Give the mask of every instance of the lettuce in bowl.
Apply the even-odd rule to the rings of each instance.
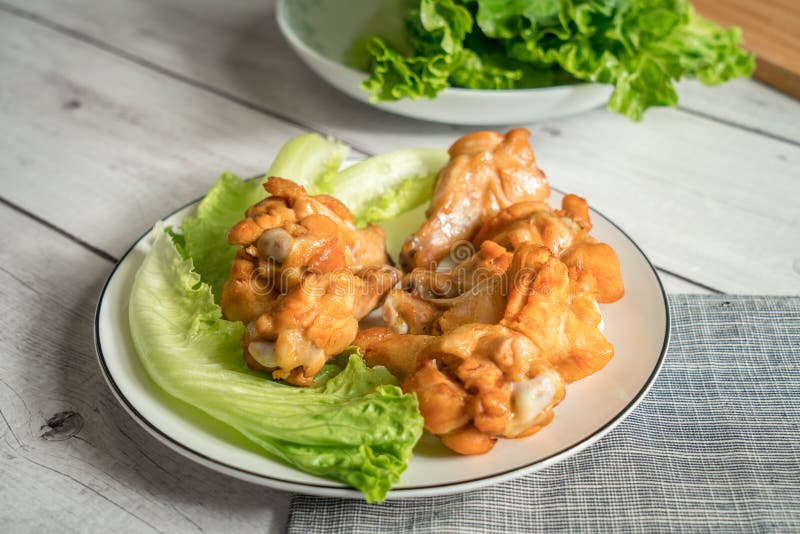
[[[366,49],[361,64],[352,66],[368,70],[370,75],[362,85],[374,102],[434,97],[446,87],[495,90],[536,88],[584,82],[596,82],[613,85],[614,90],[607,108],[639,122],[645,110],[653,106],[674,106],[678,103],[675,82],[686,77],[695,78],[707,85],[715,85],[740,76],[749,76],[754,70],[755,58],[741,47],[741,32],[736,28],[722,28],[697,14],[688,0],[419,0],[408,2],[404,24],[372,29],[372,35],[359,35],[353,42]]]

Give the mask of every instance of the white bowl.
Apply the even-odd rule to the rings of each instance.
[[[397,4],[396,0],[279,0],[276,19],[284,36],[303,61],[322,78],[334,87],[356,99],[392,113],[437,122],[472,125],[500,125],[526,123],[579,113],[604,105],[608,100],[612,90],[610,85],[588,83],[532,89],[504,90],[480,90],[449,88],[444,90],[434,99],[405,99],[394,102],[370,102],[369,93],[359,86],[368,74],[345,65],[345,55],[355,37],[364,35],[362,30],[378,17],[385,16],[387,4]]]

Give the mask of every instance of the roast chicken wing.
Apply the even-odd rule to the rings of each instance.
[[[503,274],[511,263],[513,254],[493,241],[484,240],[476,253],[469,255],[465,260],[451,268],[435,270],[416,268],[403,277],[402,288],[421,297],[432,298],[451,298],[460,295],[494,276]]]
[[[406,297],[436,308],[440,301],[457,302],[435,317],[428,333],[436,336],[399,333],[386,329],[374,329],[357,336],[355,343],[363,349],[369,365],[384,365],[403,379],[403,390],[416,393],[427,430],[440,436],[445,445],[462,454],[480,454],[490,449],[497,437],[521,437],[536,431],[552,419],[552,409],[564,396],[563,384],[582,378],[602,368],[613,357],[613,348],[600,331],[601,316],[596,304],[596,290],[590,279],[592,275],[570,274],[571,269],[545,246],[523,242],[514,253],[511,264],[505,272],[490,278],[497,286],[489,292],[483,283],[457,297],[449,299],[428,299],[406,292]]]
[[[356,229],[350,211],[336,199],[325,195],[309,196],[304,188],[288,180],[272,177],[263,186],[271,196],[248,209],[245,218],[230,230],[228,240],[239,247],[221,298],[221,306],[226,319],[243,321],[247,326],[243,341],[245,359],[250,367],[272,371],[274,377],[298,385],[309,385],[326,360],[346,348],[356,335],[359,320],[377,306],[388,290],[399,281],[399,273],[387,264],[383,231],[378,226]]]
[[[273,378],[285,380],[291,384],[305,386],[313,384],[313,378],[329,358],[340,353],[351,344],[358,331],[358,321],[376,306],[382,295],[398,281],[397,272],[390,267],[365,269],[357,275],[347,270],[339,270],[322,274],[311,274],[305,277],[299,285],[277,298],[271,308],[247,325],[243,339],[244,357],[250,368],[272,371]]]
[[[473,241],[477,247],[490,240],[512,251],[526,244],[537,244],[546,246],[553,255],[560,258],[571,270],[571,275],[596,288],[598,303],[610,303],[619,300],[625,293],[618,259],[613,249],[606,244],[597,242],[589,233],[592,227],[586,199],[570,194],[563,197],[561,210],[554,210],[544,203],[536,202],[526,202],[515,204],[503,210],[484,224]]]
[[[514,279],[510,282],[507,303],[503,318],[500,324],[523,334],[530,339],[537,350],[559,373],[566,382],[572,382],[595,372],[607,364],[613,355],[613,347],[604,336],[599,327],[602,317],[596,305],[596,293],[593,287],[579,280],[570,278],[568,267],[543,246],[526,244],[515,252],[514,262],[508,272],[514,272]]]
[[[450,161],[439,173],[430,206],[426,213],[428,219],[418,231],[407,239],[400,254],[400,263],[405,271],[416,267],[433,268],[461,241],[471,241],[483,223],[503,209],[517,202],[532,201],[544,201],[549,195],[549,187],[544,174],[538,167],[528,140],[530,132],[521,128],[511,130],[505,135],[490,131],[475,132],[460,138],[449,149]]]
[[[417,268],[403,278],[402,288],[392,290],[388,295],[382,309],[383,318],[392,329],[400,333],[438,335],[457,326],[471,322],[496,323],[501,318],[504,305],[503,275],[511,262],[512,254],[491,241],[485,241],[478,252],[457,266],[443,271],[433,271]]]
[[[468,324],[500,324],[525,334],[562,375],[565,381],[570,382],[597,371],[613,357],[613,347],[598,329],[602,319],[597,304],[598,294],[596,276],[581,261],[572,266],[555,257],[547,247],[525,242],[513,255],[511,266],[503,274],[497,274],[458,296],[451,298],[427,298],[397,289],[392,290],[387,297],[382,310],[388,326],[397,333],[410,334],[441,335]],[[580,245],[594,247],[607,245],[592,243]],[[581,249],[576,249],[575,255],[579,255]]]
[[[496,324],[502,318],[505,305],[505,295],[503,287],[505,283],[503,276],[499,275],[488,279],[458,296],[451,298],[426,298],[398,289],[393,289],[387,296],[382,309],[383,318],[389,327],[399,333],[439,335],[467,323]]]
[[[354,343],[361,348],[369,365],[383,365],[403,380],[403,391],[416,394],[427,430],[441,437],[443,444],[461,454],[481,454],[491,449],[498,437],[516,438],[530,435],[551,421],[553,414],[552,410],[564,397],[563,381],[526,336],[500,325],[469,324],[439,336],[406,335],[379,328],[361,332]]]

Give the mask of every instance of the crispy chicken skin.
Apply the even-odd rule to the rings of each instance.
[[[604,367],[613,356],[613,347],[598,328],[602,317],[595,304],[595,291],[592,286],[570,278],[568,267],[551,253],[546,247],[526,243],[514,254],[514,262],[509,270],[515,273],[510,285],[506,309],[501,324],[526,335],[533,343],[537,350],[559,373],[565,381],[569,383],[589,375]]]
[[[430,206],[426,213],[428,219],[418,231],[407,239],[400,254],[400,265],[407,271],[417,267],[432,268],[451,252],[454,245],[461,241],[471,241],[483,223],[503,209],[517,202],[546,200],[549,195],[549,187],[544,173],[538,168],[533,151],[528,141],[530,133],[527,129],[511,129],[506,135],[490,131],[482,131],[469,134],[456,141],[449,149],[450,161],[439,173]]]
[[[419,268],[403,277],[403,289],[394,289],[388,295],[382,309],[383,318],[390,327],[399,333],[438,335],[462,324],[472,322],[497,323],[501,317],[505,302],[501,285],[505,282],[502,276],[510,264],[513,255],[494,242],[485,241],[478,252],[457,266],[445,271],[430,271]]]
[[[589,238],[588,231],[591,227],[587,213],[585,217],[579,215],[577,221],[568,216],[566,209],[556,210],[541,202],[521,202],[513,205],[503,210],[486,222],[472,241],[477,246],[489,239],[508,249],[514,250],[524,243],[533,243],[547,246],[558,257],[574,243],[581,242]],[[577,202],[582,202],[588,208],[585,200],[568,194],[563,200],[563,204],[573,205]],[[570,197],[578,200],[573,201]]]
[[[351,344],[358,331],[358,321],[376,306],[381,296],[399,280],[392,267],[369,269],[356,274],[345,269],[323,274],[311,274],[305,277],[299,285],[277,298],[274,305],[247,326],[242,342],[246,361],[251,368],[272,371],[273,377],[296,385],[307,386],[313,384],[313,378],[329,358],[341,352]],[[274,341],[274,346],[263,344]]]
[[[612,303],[624,297],[624,289],[618,257],[612,248],[608,244],[588,241],[576,244],[566,250],[561,259],[569,269],[570,277],[588,285],[597,290],[597,302],[602,303]]]
[[[245,360],[251,368],[273,371],[273,376],[296,385],[311,385],[314,376],[329,358],[345,349],[355,337],[360,319],[379,305],[386,292],[399,281],[399,272],[388,265],[382,228],[371,225],[363,229],[356,229],[350,212],[340,201],[325,195],[309,196],[301,185],[273,176],[263,185],[271,196],[248,209],[244,218],[229,231],[228,242],[239,247],[221,296],[221,308],[226,318],[247,323],[243,343]]]
[[[497,437],[517,438],[532,434],[552,420],[552,410],[564,397],[563,382],[536,350],[526,336],[499,325],[465,325],[437,338],[417,354],[417,370],[405,379],[402,386],[404,391],[416,393],[427,430],[440,436],[446,446],[462,454],[481,454],[492,448]]]
[[[386,367],[392,374],[402,380],[413,373],[417,366],[417,357],[420,352],[437,339],[435,336],[398,334],[387,328],[375,327],[360,331],[353,342],[360,350],[368,366],[372,367],[378,365]]]
[[[576,195],[568,194],[562,200],[562,209],[554,210],[544,203],[536,202],[526,202],[515,204],[503,210],[485,224],[472,242],[478,247],[489,240],[512,251],[526,244],[537,244],[546,246],[552,254],[561,259],[570,269],[571,275],[596,288],[598,303],[612,303],[623,297],[624,291],[619,261],[613,249],[606,244],[597,242],[589,233],[592,227],[587,200]]]
[[[598,329],[601,317],[596,305],[596,291],[592,275],[572,276],[569,267],[543,245],[524,243],[514,252],[511,264],[506,271],[490,278],[495,285],[490,291],[485,282],[452,299],[427,299],[400,290],[410,310],[406,318],[419,321],[409,301],[434,308],[447,306],[428,326],[427,335],[402,334],[385,329],[374,329],[359,336],[355,342],[368,354],[367,363],[384,365],[402,378],[404,391],[416,393],[427,430],[440,436],[446,446],[462,454],[479,454],[491,449],[497,437],[519,437],[531,434],[547,424],[553,417],[552,409],[564,396],[564,384],[584,377],[602,368],[613,357],[613,347]],[[398,290],[393,290],[383,308],[394,305],[389,299],[399,298]],[[411,321],[409,329],[419,326]]]

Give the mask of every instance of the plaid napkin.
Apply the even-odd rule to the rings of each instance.
[[[676,295],[669,298],[673,323],[672,342],[662,373],[642,404],[615,430],[585,451],[538,473],[478,491],[441,497],[388,501],[381,505],[368,505],[362,501],[295,495],[289,519],[289,533],[344,532],[479,532],[562,531],[595,532],[622,531],[800,531],[800,297],[747,297]]]

